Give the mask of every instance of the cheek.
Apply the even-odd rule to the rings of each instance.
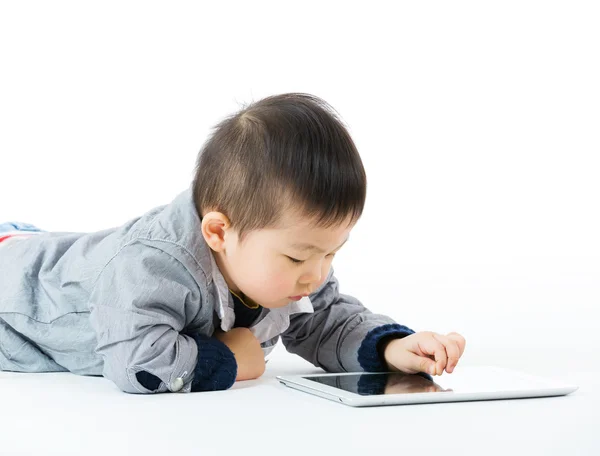
[[[253,289],[256,293],[272,295],[279,297],[283,294],[290,293],[290,289],[296,289],[296,278],[292,269],[275,261],[266,259],[245,262],[239,274],[241,279],[248,289]]]
[[[273,270],[272,278],[272,282],[274,287],[284,288],[289,290],[290,286],[293,288],[295,284],[295,277],[292,272],[288,270],[279,269],[274,271]]]
[[[268,268],[265,267],[262,271],[258,272],[260,279],[261,285],[265,291],[268,290],[277,295],[288,293],[290,292],[290,287],[294,289],[294,278],[290,273],[283,268],[272,266]]]

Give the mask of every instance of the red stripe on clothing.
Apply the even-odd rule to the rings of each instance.
[[[1,242],[7,239],[12,237],[23,236],[31,236],[27,234],[12,234],[10,235],[0,236],[0,242]]]

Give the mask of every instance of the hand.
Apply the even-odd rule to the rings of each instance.
[[[240,381],[256,379],[263,375],[265,371],[265,364],[264,353],[257,338],[252,333],[248,328],[234,328],[227,332],[217,331],[212,336],[225,344],[234,353],[238,368],[236,381]]]
[[[453,332],[445,336],[433,332],[425,331],[412,334],[403,338],[391,340],[385,347],[384,356],[389,369],[412,374],[419,372],[426,372],[432,375],[441,375],[445,369],[447,373],[452,373],[465,349],[466,341],[460,334]]]

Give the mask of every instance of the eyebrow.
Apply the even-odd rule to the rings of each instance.
[[[296,249],[300,251],[314,251],[320,253],[325,253],[325,251],[316,246],[313,245],[309,243],[295,243],[290,245],[290,247]],[[333,250],[337,250],[340,249],[349,239],[349,235],[344,242],[338,247]]]

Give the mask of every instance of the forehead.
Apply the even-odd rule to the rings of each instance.
[[[299,250],[313,251],[321,253],[327,250],[338,248],[347,240],[354,224],[350,224],[351,220],[349,217],[342,223],[326,227],[318,226],[314,220],[303,219],[299,217],[288,219],[287,227],[276,230],[279,240],[287,246]]]
[[[308,242],[294,242],[288,246],[298,251],[305,251],[321,253],[325,253],[327,251],[315,245]],[[336,250],[342,247],[348,240],[350,236],[347,236],[345,240],[339,245],[332,250]]]

